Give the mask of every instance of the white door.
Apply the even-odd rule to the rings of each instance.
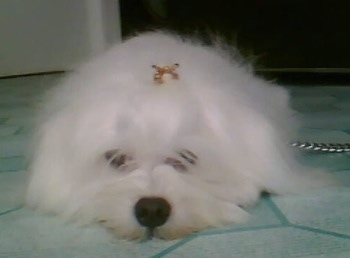
[[[99,53],[107,48],[112,44],[121,40],[120,21],[118,0],[0,0],[0,76],[18,75],[56,71],[68,70],[74,65]]]

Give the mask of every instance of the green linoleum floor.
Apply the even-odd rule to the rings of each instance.
[[[59,76],[51,75],[0,80],[0,257],[51,257],[74,257],[78,258],[99,257],[234,257],[267,257],[271,258],[292,257],[328,258],[335,257],[350,257],[350,154],[303,154],[302,161],[311,165],[326,167],[342,182],[343,186],[331,189],[325,189],[302,195],[278,197],[264,197],[258,205],[251,210],[252,218],[245,224],[228,226],[224,228],[208,230],[181,240],[170,241],[154,240],[137,244],[115,239],[102,229],[93,227],[83,228],[63,223],[60,219],[42,215],[20,206],[21,200],[21,191],[26,175],[26,161],[24,151],[31,129],[31,118],[33,114],[33,107],[41,92],[46,88],[51,87]],[[337,142],[350,142],[350,86],[291,87],[293,107],[299,111],[303,126],[298,140]]]

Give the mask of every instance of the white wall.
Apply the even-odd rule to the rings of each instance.
[[[77,63],[103,51],[111,44],[121,40],[118,0],[0,0],[0,76],[67,70]]]

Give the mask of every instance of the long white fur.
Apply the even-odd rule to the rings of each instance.
[[[263,190],[276,194],[297,193],[311,188],[329,185],[331,181],[326,174],[299,165],[288,145],[296,128],[288,102],[288,94],[285,89],[255,77],[243,64],[234,60],[221,47],[210,47],[163,32],[149,32],[137,36],[117,45],[98,58],[82,66],[66,78],[48,94],[39,117],[38,129],[32,148],[33,153],[26,203],[31,207],[85,223],[103,221],[106,227],[112,228],[117,235],[128,238],[141,238],[145,233],[145,229],[138,225],[132,210],[138,199],[147,196],[159,196],[168,200],[172,206],[172,212],[168,221],[154,232],[161,238],[177,238],[198,230],[242,221],[247,213],[240,207],[254,204]],[[120,172],[110,166],[102,156],[105,151],[117,148],[133,153],[138,166],[134,171]],[[184,148],[190,150],[199,157],[199,163],[185,172],[180,172],[162,162],[165,157],[175,155],[176,151]],[[164,86],[153,83],[153,65],[169,65],[179,63],[179,80],[168,79]]]

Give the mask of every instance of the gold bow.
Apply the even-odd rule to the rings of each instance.
[[[165,83],[164,75],[168,74],[172,76],[170,77],[175,80],[179,79],[179,76],[176,70],[179,66],[180,65],[176,63],[170,66],[164,66],[152,65],[152,68],[156,69],[153,77],[154,82],[158,84],[162,84]]]

